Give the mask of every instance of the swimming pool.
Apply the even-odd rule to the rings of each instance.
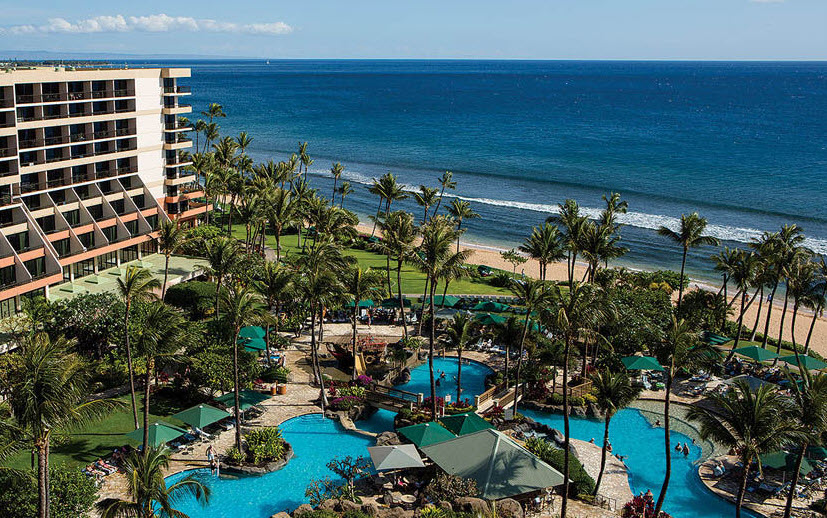
[[[651,489],[655,496],[659,494],[665,471],[665,454],[663,444],[664,437],[663,428],[652,426],[640,411],[630,408],[619,411],[611,421],[610,436],[613,453],[626,456],[625,462],[628,468],[629,482],[633,493],[637,494]],[[677,443],[687,443],[690,451],[688,456],[672,451],[672,472],[664,508],[666,512],[677,518],[698,516],[708,518],[730,518],[734,513],[734,505],[712,494],[703,484],[698,476],[695,463],[701,457],[701,448],[693,444],[690,437],[674,431],[670,434],[673,449]],[[571,437],[586,441],[594,438],[597,445],[602,445],[604,424],[602,420],[571,417],[570,422]],[[551,414],[524,409],[523,414],[537,421],[563,431],[563,415]],[[744,516],[755,517],[749,513],[744,511]]]

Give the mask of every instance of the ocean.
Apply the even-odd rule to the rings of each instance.
[[[466,222],[465,241],[504,249],[516,246],[566,198],[575,198],[589,215],[599,213],[604,193],[619,192],[629,204],[629,213],[621,217],[623,243],[630,251],[617,265],[648,269],[680,267],[680,250],[654,232],[660,225],[675,226],[681,214],[696,211],[709,220],[708,232],[730,246],[742,246],[765,230],[776,230],[784,223],[797,223],[805,229],[809,246],[819,253],[827,253],[827,63],[789,62],[612,62],[535,61],[222,61],[168,62],[164,65],[192,67],[192,77],[179,83],[192,86],[193,121],[210,101],[222,104],[228,118],[219,120],[222,136],[246,131],[254,138],[248,152],[256,160],[286,160],[301,141],[308,141],[313,185],[329,197],[333,184],[327,172],[334,160],[345,164],[345,178],[357,189],[344,204],[364,218],[376,212],[377,199],[366,191],[371,179],[391,170],[403,184],[437,186],[437,178],[446,170],[453,171],[458,187],[446,194],[469,200],[482,218]],[[691,251],[687,269],[694,279],[716,285],[719,281],[709,258],[717,250],[709,247]],[[422,214],[411,199],[393,205]]]

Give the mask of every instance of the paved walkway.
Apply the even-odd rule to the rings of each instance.
[[[619,460],[612,454],[608,453],[603,477],[599,491],[599,494],[614,501],[617,507],[621,507],[634,496],[629,486],[627,468],[624,463]],[[596,444],[575,439],[570,439],[575,455],[583,465],[587,473],[596,481],[598,477],[601,462],[602,448]]]

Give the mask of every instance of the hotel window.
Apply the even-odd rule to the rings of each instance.
[[[109,242],[113,242],[117,240],[117,225],[112,225],[112,226],[101,229],[104,235]]]
[[[146,220],[152,230],[157,230],[158,228],[158,215],[151,215],[146,217]]]
[[[141,243],[140,247],[141,251],[144,255],[144,258],[148,254],[152,254],[157,253],[158,249],[157,248],[157,244],[155,240],[149,240]]]
[[[53,200],[56,205],[61,205],[66,203],[66,190],[61,190],[57,191],[52,191],[50,194]]]
[[[40,228],[46,233],[50,233],[55,231],[56,227],[56,220],[54,215],[50,215],[35,219]]]
[[[71,265],[66,265],[68,266],[63,266],[62,271],[63,277],[63,281],[68,283],[71,279],[70,275],[71,273]]]
[[[138,234],[138,222],[137,220],[133,220],[131,221],[123,223],[131,235],[133,235],[133,236]]]
[[[94,230],[86,233],[78,235],[79,240],[84,247],[88,249],[94,247],[95,245]]]
[[[90,214],[94,220],[99,221],[103,218],[103,209],[102,204],[93,205],[88,207],[87,208]]]
[[[76,279],[89,275],[94,274],[94,259],[89,259],[87,260],[81,261],[72,265],[72,269],[75,280]]]
[[[117,252],[113,251],[102,255],[97,257],[98,265],[98,272],[117,266]]]
[[[145,205],[145,198],[143,194],[139,195],[135,195],[132,199],[134,203],[139,209],[143,209],[146,208]]]
[[[114,200],[110,203],[114,211],[119,215],[123,215],[125,212],[125,204],[123,199],[117,199],[119,200]]]
[[[7,236],[7,240],[8,239],[12,247],[15,251],[19,253],[28,249],[30,244],[29,239],[29,235],[28,230],[20,233],[14,234]]]
[[[121,255],[121,261],[122,263],[134,261],[138,259],[138,249],[137,244],[129,247],[125,248],[120,251]]]
[[[14,284],[16,280],[15,265],[11,265],[6,267],[0,268],[0,285],[6,286]]]
[[[68,84],[69,100],[76,100],[83,99],[84,95],[84,82],[70,82]]]
[[[16,315],[16,302],[14,297],[1,301],[0,302],[0,318],[5,318]]]
[[[71,251],[70,246],[70,242],[69,238],[65,238],[53,242],[52,244],[60,257],[62,258],[70,255]]]
[[[70,226],[74,227],[80,224],[80,213],[79,209],[75,209],[62,213],[62,214],[65,219]]]
[[[23,263],[33,278],[37,278],[45,275],[46,271],[45,259],[44,257],[41,257],[26,261]]]

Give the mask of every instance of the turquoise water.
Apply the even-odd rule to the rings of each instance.
[[[626,409],[621,411],[612,419],[610,427],[610,440],[615,454],[627,456],[625,462],[629,470],[630,487],[635,494],[651,490],[657,496],[662,485],[665,469],[665,457],[663,428],[652,426],[638,410]],[[672,473],[664,510],[677,518],[699,516],[707,518],[731,517],[734,513],[734,506],[709,492],[703,485],[696,473],[696,463],[701,455],[701,447],[691,444],[691,438],[681,433],[671,432],[672,447],[679,442],[689,444],[690,455],[671,451]],[[570,423],[571,437],[587,441],[593,438],[598,445],[602,445],[604,425],[602,420],[571,418]],[[537,421],[563,431],[563,416],[559,414],[548,414],[525,409],[525,415]],[[745,512],[745,516],[754,516]]]

